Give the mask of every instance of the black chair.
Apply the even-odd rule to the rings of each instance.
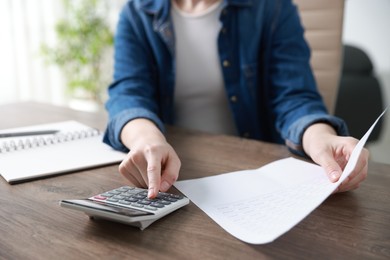
[[[374,68],[370,59],[366,53],[357,47],[345,45],[344,50],[342,73],[335,108],[335,115],[345,120],[350,131],[351,136],[360,139],[383,110],[384,108],[383,98],[380,83],[374,74]],[[378,122],[368,141],[376,141],[379,139],[383,122]]]

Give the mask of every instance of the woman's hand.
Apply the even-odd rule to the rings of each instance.
[[[323,167],[330,181],[335,182],[339,179],[358,141],[357,139],[350,137],[345,137],[337,136],[335,131],[331,126],[321,123],[310,126],[305,132],[303,138],[303,147],[305,151],[312,159],[316,163]],[[367,177],[369,152],[365,149],[363,149],[356,165],[349,177],[345,179],[335,192],[342,192],[357,189],[362,181]]]
[[[119,172],[134,185],[140,187],[148,188],[148,198],[154,198],[161,191],[166,192],[178,178],[181,163],[175,151],[167,142],[164,136],[152,121],[145,119],[134,119],[125,125],[121,133],[121,139],[124,144],[130,151],[119,167]]]

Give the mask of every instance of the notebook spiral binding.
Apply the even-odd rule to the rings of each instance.
[[[90,129],[86,130],[62,133],[61,132],[47,137],[35,137],[25,138],[16,142],[13,140],[3,143],[0,147],[0,154],[22,150],[30,149],[63,143],[92,137],[100,135],[100,131],[96,129]]]

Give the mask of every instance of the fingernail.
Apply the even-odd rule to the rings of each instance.
[[[169,186],[168,182],[164,181],[161,183],[161,191],[165,192],[166,191],[169,189],[170,185]]]
[[[335,171],[331,173],[330,176],[332,180],[336,181],[340,176],[338,172],[336,171]]]
[[[149,198],[153,197],[154,193],[153,195],[153,188],[150,188],[148,191],[148,198]]]

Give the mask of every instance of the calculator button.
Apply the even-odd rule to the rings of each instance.
[[[156,196],[156,200],[157,199],[161,200],[166,198],[166,196],[159,194]]]
[[[108,198],[107,201],[112,202],[117,202],[120,200],[113,198]]]
[[[108,192],[104,193],[99,195],[105,197],[111,197],[115,195]]]
[[[173,198],[174,198],[179,200],[185,198],[183,196],[174,194],[170,194],[170,197]]]
[[[165,205],[169,205],[172,203],[170,201],[162,200],[158,202]]]
[[[161,203],[157,202],[154,202],[150,204],[151,206],[159,208],[163,208],[165,205]]]
[[[99,200],[106,200],[107,198],[103,196],[99,195],[95,196],[92,198]]]
[[[143,208],[144,206],[144,205],[137,203],[131,203],[131,206],[139,208]]]
[[[130,201],[124,200],[120,200],[119,203],[125,205],[129,205],[132,203]]]
[[[130,187],[125,186],[117,189],[115,190],[121,192],[125,192],[131,189],[130,188]]]
[[[146,206],[143,208],[150,210],[156,211],[158,208],[150,206],[150,205]]]
[[[137,194],[137,195],[132,196],[132,198],[141,199],[145,199],[146,197],[146,195]]]
[[[177,199],[169,197],[165,197],[164,200],[172,202],[176,202],[177,200]]]
[[[133,190],[129,190],[123,193],[121,194],[127,196],[132,196],[140,192]]]
[[[147,205],[151,204],[151,202],[146,200],[141,200],[137,202],[140,204]]]
[[[121,200],[125,199],[125,196],[120,195],[116,195],[112,197],[115,199]]]

